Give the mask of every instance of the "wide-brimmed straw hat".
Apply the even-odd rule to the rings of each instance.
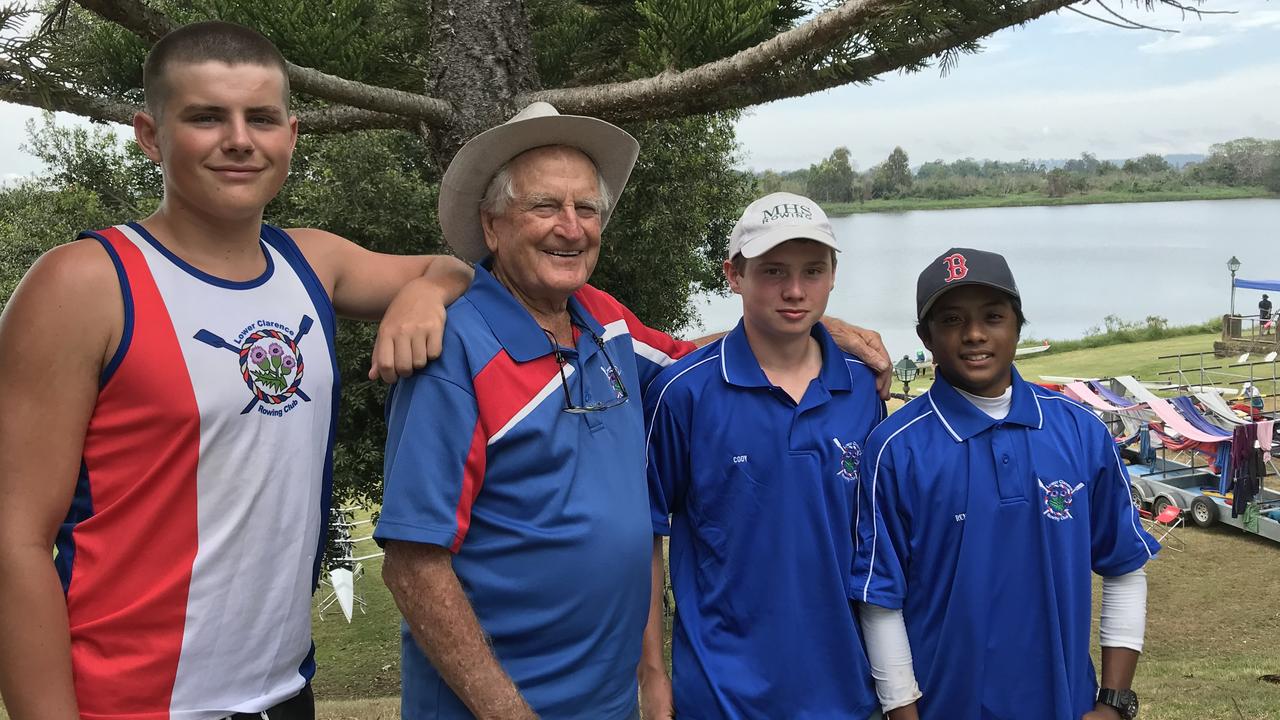
[[[564,145],[580,150],[592,159],[613,201],[601,216],[601,228],[606,225],[638,157],[639,145],[635,138],[620,128],[597,118],[559,114],[553,106],[544,102],[535,102],[522,110],[505,123],[477,135],[458,151],[442,178],[439,196],[439,219],[445,240],[461,258],[475,263],[489,254],[480,222],[480,205],[488,185],[500,167],[521,153],[541,146]]]

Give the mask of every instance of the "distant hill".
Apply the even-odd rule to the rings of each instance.
[[[1203,161],[1207,156],[1203,154],[1172,154],[1164,156],[1165,160],[1175,167],[1180,169],[1186,165],[1193,163],[1198,163]]]

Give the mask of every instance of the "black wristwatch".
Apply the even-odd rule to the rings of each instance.
[[[1131,690],[1121,690],[1102,688],[1098,691],[1097,702],[1107,705],[1116,709],[1124,720],[1133,720],[1138,714],[1139,704],[1136,694]]]

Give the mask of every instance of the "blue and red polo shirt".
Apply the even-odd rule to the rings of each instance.
[[[585,285],[568,302],[579,335],[575,347],[559,350],[566,362],[561,369],[548,337],[522,305],[481,266],[468,292],[450,307],[441,358],[396,386],[389,407],[384,502],[375,538],[439,545],[454,552],[453,567],[501,664],[534,709],[544,718],[622,720],[635,708],[641,637],[647,619],[652,538],[646,510],[642,390],[670,361],[694,348],[643,326],[624,306],[603,291]],[[402,712],[405,719],[473,717],[442,680],[405,628],[402,632]],[[625,389],[628,400],[602,411],[566,413],[565,383],[575,406],[607,405],[618,400]]]
[[[798,403],[768,380],[750,347],[741,322],[728,336],[695,352],[662,372],[646,395],[648,475],[653,532],[670,536],[670,568],[677,609],[672,639],[673,689],[677,717],[751,719],[866,718],[877,706],[850,593],[859,454],[869,432],[884,416],[871,370],[839,349],[820,323],[812,330],[824,354],[822,368]]]
[[[1106,426],[1090,411],[1059,394],[1023,381],[1014,369],[1010,413],[1002,420],[993,419],[958,393],[940,374],[927,394],[914,399],[874,430],[862,455],[862,513],[875,519],[860,526],[854,577],[857,600],[903,611],[917,678],[923,694],[918,707],[924,720],[1078,719],[1095,706],[1097,680],[1090,655],[1091,573],[1115,577],[1141,568],[1160,547],[1142,528],[1130,499],[1128,475]]]

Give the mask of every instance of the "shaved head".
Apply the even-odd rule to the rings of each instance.
[[[206,62],[220,62],[229,65],[257,65],[278,69],[284,79],[283,105],[288,108],[289,88],[286,61],[272,42],[256,30],[232,23],[220,21],[205,21],[184,26],[167,34],[153,46],[144,64],[143,81],[147,112],[158,120],[171,89],[167,85],[167,74],[170,67],[176,64],[196,64]]]

